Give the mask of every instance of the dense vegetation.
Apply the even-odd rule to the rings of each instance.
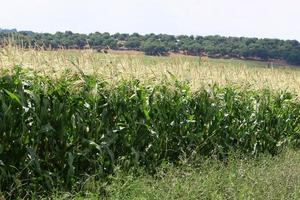
[[[142,199],[149,200],[197,200],[201,199],[206,200],[216,199],[221,200],[248,200],[252,199],[259,200],[281,200],[283,199],[296,200],[300,199],[300,152],[290,150],[279,155],[275,156],[262,156],[254,159],[246,157],[241,158],[237,155],[232,156],[224,162],[220,162],[212,158],[206,160],[202,160],[200,166],[191,166],[183,161],[180,167],[169,165],[163,165],[154,176],[148,174],[143,172],[136,173],[128,173],[116,172],[110,179],[110,184],[106,184],[100,181],[95,181],[91,180],[87,183],[80,193],[71,194],[69,193],[58,193],[54,195],[54,199],[59,200],[73,199],[80,200],[88,199],[91,200],[105,199],[112,200],[138,200]]]
[[[177,164],[182,158],[192,160],[208,156],[215,156],[219,159],[225,159],[232,152],[237,152],[247,155],[257,155],[261,153],[277,154],[285,147],[298,147],[300,136],[300,103],[294,100],[293,94],[285,92],[275,94],[267,90],[260,91],[246,90],[233,87],[226,87],[222,88],[215,86],[192,93],[186,84],[175,81],[171,82],[167,81],[159,85],[143,85],[137,80],[121,82],[113,87],[106,84],[103,80],[82,74],[75,76],[63,76],[57,80],[39,76],[28,72],[24,72],[20,67],[16,67],[13,73],[1,75],[0,81],[0,190],[8,195],[22,195],[26,191],[41,191],[50,190],[57,187],[66,190],[81,188],[84,180],[91,175],[100,180],[115,171],[117,165],[124,171],[141,167],[152,174],[164,162]]]
[[[25,47],[40,47],[56,49],[59,48],[69,48],[82,49],[88,46],[95,49],[100,50],[104,49],[135,50],[143,51],[148,55],[165,55],[169,52],[179,52],[190,55],[206,55],[214,57],[242,58],[251,59],[259,59],[263,60],[278,59],[284,60],[291,64],[300,65],[300,43],[295,40],[263,39],[254,38],[210,36],[189,36],[183,35],[177,36],[162,34],[153,34],[141,35],[137,33],[129,34],[122,34],[118,33],[114,34],[96,32],[87,35],[85,34],[72,33],[71,31],[62,32],[58,32],[54,34],[44,33],[36,33],[29,31],[19,31],[21,32],[7,31],[0,31],[0,38],[3,44],[3,40],[13,36],[16,43]]]

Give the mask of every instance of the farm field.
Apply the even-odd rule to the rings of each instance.
[[[165,57],[152,57],[136,53],[112,52],[105,54],[89,50],[77,51],[73,50],[40,51],[9,46],[0,49],[0,136],[0,194],[8,198],[28,198],[83,199],[87,198],[98,199],[192,199],[299,199],[300,166],[298,149],[300,140],[300,102],[298,97],[300,93],[300,72],[297,67],[277,66],[267,68],[268,63],[263,62],[228,59],[215,59],[176,55]]]
[[[252,87],[254,89],[267,88],[278,90],[284,90],[286,89],[300,93],[300,70],[296,67],[276,66],[273,68],[267,68],[268,64],[267,62],[237,60],[231,59],[216,59],[204,58],[199,62],[199,57],[176,55],[168,57],[159,57],[145,56],[141,53],[136,53],[116,51],[110,54],[97,53],[92,50],[83,50],[81,51],[75,50],[44,51],[26,50],[9,46],[0,50],[0,72],[15,65],[21,65],[25,68],[38,72],[40,74],[57,78],[61,76],[67,70],[69,75],[78,73],[78,69],[82,70],[86,75],[100,76],[109,82],[114,83],[120,80],[137,79],[151,83],[157,83],[173,74],[179,81],[188,81],[192,89],[200,88],[207,85],[216,83],[221,85],[236,84],[240,86]]]

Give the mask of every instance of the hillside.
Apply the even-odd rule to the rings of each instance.
[[[118,50],[135,50],[144,52],[147,55],[167,55],[170,53],[181,53],[186,55],[203,56],[207,56],[215,58],[233,58],[268,61],[271,60],[282,60],[294,65],[300,65],[300,43],[295,40],[263,39],[253,38],[238,37],[206,36],[191,36],[181,35],[177,36],[164,34],[151,34],[141,35],[137,33],[130,34],[118,33],[114,34],[97,32],[88,34],[84,34],[74,33],[70,31],[62,32],[56,32],[55,34],[45,33],[36,33],[29,31],[9,32],[5,31],[0,33],[0,38],[2,46],[6,44],[9,39],[14,38],[13,42],[26,48],[36,48],[57,49],[61,48],[68,49],[78,49],[91,48],[105,52],[109,49]]]

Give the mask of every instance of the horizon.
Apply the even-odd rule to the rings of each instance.
[[[266,38],[270,39],[293,40],[300,41],[300,27],[296,25],[300,18],[299,11],[300,3],[295,0],[288,0],[284,1],[276,0],[270,0],[245,2],[240,0],[202,0],[198,1],[194,0],[187,0],[183,2],[179,0],[167,0],[163,1],[155,0],[148,1],[144,0],[130,0],[125,2],[120,0],[103,1],[89,0],[85,1],[75,0],[68,0],[64,1],[54,0],[29,0],[25,1],[17,0],[2,3],[4,8],[0,14],[0,26],[4,28],[31,31],[41,33],[51,33],[69,31],[86,34],[94,32],[123,33],[131,34],[136,32],[142,35],[149,34],[187,35],[202,36],[217,35],[229,37]]]
[[[130,35],[134,33],[138,33],[139,35],[143,36],[151,34],[159,35],[160,34],[172,35],[176,37],[180,35],[176,35],[163,33],[146,33],[142,34],[137,32],[130,33],[116,32],[113,33],[105,31],[101,32],[98,31],[86,33],[78,32],[74,32],[70,30],[66,30],[50,32],[39,32],[32,30],[19,30],[15,28],[6,28],[0,27],[0,30],[15,30],[18,32],[32,32],[40,34],[54,34],[58,32],[62,32],[63,33],[69,31],[70,31],[74,34],[83,34],[87,35],[98,32],[101,33],[108,33],[111,35],[118,34],[116,33],[123,34],[128,34]],[[198,37],[196,36],[204,37],[213,36],[217,36],[229,38],[229,37],[244,38],[251,38],[264,39],[268,39],[273,40],[271,39],[280,40],[285,40],[283,41],[291,40],[295,40],[300,43],[300,40],[294,39],[285,39],[279,38],[261,37],[243,36],[230,36],[232,35],[227,36],[218,34],[206,35],[198,35],[180,34],[183,35],[187,36],[191,36]]]

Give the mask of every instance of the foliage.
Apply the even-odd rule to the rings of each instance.
[[[48,190],[58,187],[68,190],[81,187],[82,181],[87,175],[96,175],[97,179],[105,178],[115,170],[115,166],[119,166],[125,171],[141,166],[149,172],[155,172],[157,166],[166,161],[175,164],[179,162],[181,157],[187,155],[190,160],[200,157],[214,155],[221,159],[226,158],[230,152],[238,151],[247,155],[256,155],[262,153],[277,154],[284,146],[299,147],[300,102],[295,101],[292,94],[285,92],[274,94],[267,90],[260,91],[242,90],[232,87],[222,88],[215,86],[195,92],[191,92],[188,86],[183,83],[166,81],[160,85],[143,85],[137,80],[120,82],[114,87],[110,87],[100,79],[82,74],[75,76],[64,76],[56,81],[48,78],[39,76],[23,71],[20,67],[16,67],[13,73],[4,75],[0,79],[0,189],[11,195],[23,195],[16,193],[25,188],[31,191],[39,191]]]
[[[147,41],[142,45],[141,50],[147,55],[155,55],[153,56],[165,55],[167,54],[167,50],[160,42],[154,41]]]
[[[182,52],[191,55],[208,55],[214,57],[224,57],[241,58],[267,60],[274,59],[279,59],[284,60],[292,64],[299,65],[300,51],[300,43],[295,40],[263,39],[254,38],[234,37],[208,36],[203,37],[199,36],[187,36],[183,35],[177,36],[162,34],[151,34],[141,35],[137,33],[130,34],[122,34],[118,33],[114,34],[96,32],[87,35],[85,34],[72,33],[71,31],[62,32],[58,32],[54,34],[44,33],[36,33],[28,31],[12,32],[0,32],[0,44],[5,45],[5,41],[13,37],[15,43],[24,47],[39,47],[50,48],[54,49],[61,48],[82,49],[88,47],[96,49],[105,49],[109,48],[114,49],[125,49],[143,51],[147,54],[154,55],[164,55],[168,52]]]
[[[126,173],[118,172],[112,177],[109,185],[99,182],[91,180],[88,182],[82,191],[74,196],[66,196],[78,199],[100,199],[105,197],[105,199],[118,199],[129,200],[136,199],[158,200],[162,199],[171,200],[177,199],[184,200],[213,199],[254,199],[258,200],[273,199],[300,199],[300,152],[288,151],[276,157],[264,156],[254,159],[236,155],[231,156],[226,162],[220,162],[212,158],[200,161],[201,165],[197,167],[188,165],[187,163],[183,163],[178,167],[170,165],[162,165],[155,176],[149,176],[149,174],[141,172],[137,173]],[[64,199],[62,194],[56,196],[60,199]],[[84,192],[88,196],[83,196]]]

